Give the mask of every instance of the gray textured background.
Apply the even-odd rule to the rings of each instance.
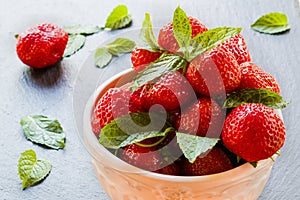
[[[228,26],[243,27],[243,34],[246,38],[254,62],[275,76],[281,85],[282,95],[293,103],[283,112],[287,128],[287,139],[281,155],[275,163],[270,179],[260,198],[270,200],[285,200],[300,199],[300,185],[299,172],[300,168],[299,149],[300,143],[298,133],[300,126],[298,122],[300,111],[300,96],[298,88],[300,84],[299,72],[300,54],[300,11],[298,1],[270,0],[216,0],[212,1],[200,0],[179,1],[131,0],[120,1],[82,0],[11,0],[7,1],[1,0],[0,7],[0,165],[0,199],[10,200],[21,199],[27,200],[32,199],[68,199],[108,199],[97,180],[93,171],[89,155],[80,141],[76,129],[76,125],[73,118],[73,93],[77,75],[86,59],[97,46],[114,35],[121,33],[123,30],[112,33],[104,32],[89,37],[84,48],[75,55],[62,61],[60,66],[44,71],[32,71],[18,60],[15,50],[15,34],[34,24],[42,22],[52,22],[59,25],[88,24],[103,25],[108,14],[116,5],[123,3],[127,5],[133,17],[133,24],[130,29],[140,27],[145,12],[151,13],[155,25],[160,26],[171,21],[173,12],[179,3],[188,14],[198,18],[209,27]],[[25,139],[19,123],[20,117],[28,114],[42,114],[56,118],[61,122],[67,135],[67,147],[63,150],[47,150],[33,144]],[[53,165],[52,172],[42,184],[27,189],[22,192],[21,185],[17,172],[17,163],[20,153],[27,149],[35,149],[38,157],[50,160]],[[252,31],[249,27],[258,17],[272,11],[280,11],[287,14],[292,28],[287,34],[273,36],[261,34]],[[88,97],[88,93],[82,95]],[[83,85],[85,80],[81,80]]]

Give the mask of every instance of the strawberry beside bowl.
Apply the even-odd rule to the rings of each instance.
[[[160,174],[141,169],[131,165],[121,160],[100,144],[92,129],[90,121],[94,106],[96,100],[100,98],[109,88],[112,88],[119,84],[123,85],[131,81],[135,74],[134,70],[130,69],[122,72],[112,77],[98,87],[94,94],[90,98],[85,108],[83,122],[83,140],[88,150],[92,157],[92,161],[97,176],[103,188],[110,198],[118,200],[135,199],[198,199],[212,199],[216,200],[233,199],[257,199],[261,193],[269,177],[274,161],[271,159],[259,160],[255,169],[251,164],[246,163],[227,171],[210,175],[198,176],[177,176]],[[281,116],[281,111],[277,112]],[[272,157],[275,159],[276,155]]]

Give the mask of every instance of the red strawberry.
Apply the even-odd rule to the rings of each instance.
[[[171,175],[178,176],[180,173],[180,168],[176,163],[172,163],[172,164],[166,166],[154,172],[167,175]]]
[[[159,78],[157,82],[143,86],[143,92],[141,92],[141,100],[145,109],[148,110],[152,106],[156,104],[162,105],[167,111],[176,109],[184,105],[189,101],[193,94],[193,90],[190,85],[186,79],[180,72],[174,71],[167,74]]]
[[[260,104],[250,103],[252,104],[244,104],[235,108],[231,112],[227,117],[225,121],[222,133],[222,139],[226,147],[239,156],[244,159],[250,162],[258,161],[264,159],[271,157],[274,154],[283,146],[285,138],[285,129],[284,124],[280,117],[276,114],[274,110],[264,105]]]
[[[266,72],[262,69],[253,63],[248,62],[246,63],[241,64],[242,76],[241,82],[238,88],[239,89],[241,90],[247,88],[261,88],[268,89],[279,94],[280,94],[280,89],[278,84],[275,78],[270,74]]]
[[[198,156],[194,163],[191,163],[186,159],[183,164],[182,170],[185,176],[197,176],[214,174],[222,172],[229,170],[233,168],[230,160],[226,155],[220,148],[214,147],[214,148],[203,155]]]
[[[42,68],[47,67],[53,65],[61,59],[64,53],[68,40],[68,34],[64,30],[57,26],[52,24],[46,23],[42,23],[29,28],[23,33],[18,36],[17,42],[16,49],[18,56],[22,62],[31,67],[36,68]]]
[[[102,128],[112,121],[114,119],[122,116],[131,112],[136,112],[139,110],[134,101],[132,96],[132,92],[118,88],[110,88],[97,102],[95,105],[91,118],[91,123],[93,131],[94,132],[96,136],[98,136]]]
[[[214,96],[233,91],[239,86],[241,79],[241,71],[239,66],[233,54],[224,48],[215,48],[207,52],[200,55],[193,60],[190,64],[188,68],[186,73],[186,77],[197,93],[207,96]]]
[[[172,23],[170,23],[166,25],[160,30],[158,37],[158,44],[164,49],[172,53],[176,53],[179,48],[179,45],[176,40],[174,36]],[[198,20],[192,17],[189,17],[190,23],[192,27],[192,38],[196,36],[197,34],[202,33],[208,30],[205,25],[204,25]]]
[[[223,118],[225,118],[225,112],[224,114],[219,106],[214,100],[207,97],[200,97],[197,102],[193,103],[185,109],[179,118],[177,119],[176,126],[179,132],[189,133],[200,136],[213,137],[219,137],[221,134],[223,122]]]
[[[240,34],[239,34],[232,37],[221,44],[220,47],[227,48],[235,57],[239,65],[240,64],[246,62],[251,62],[251,57],[246,44],[244,37]]]
[[[158,59],[161,56],[162,52],[154,52],[144,49],[136,47],[136,48],[133,49],[131,55],[131,60],[135,71],[138,73],[143,70],[151,63]]]
[[[137,167],[150,171],[155,171],[161,168],[160,167],[161,158],[158,152],[155,148],[151,147],[142,147],[135,144],[132,144],[127,146],[119,153],[119,157],[126,162]]]

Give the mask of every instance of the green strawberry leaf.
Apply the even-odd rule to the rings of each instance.
[[[154,51],[160,51],[160,48],[155,38],[154,32],[153,31],[153,27],[150,15],[149,13],[145,13],[145,18],[143,22],[142,28],[140,32],[140,37],[145,43],[149,45],[151,50]]]
[[[275,34],[284,32],[290,29],[290,25],[288,23],[288,18],[285,14],[277,12],[271,12],[261,17],[251,25],[251,28],[259,32],[269,34]]]
[[[52,167],[50,162],[46,160],[37,160],[36,157],[36,153],[32,150],[27,150],[20,154],[21,155],[18,162],[18,171],[20,178],[22,182],[22,188],[24,189],[30,186],[32,186],[38,183],[44,179],[50,172]]]
[[[223,108],[233,108],[246,103],[260,103],[265,105],[273,109],[282,109],[286,107],[289,103],[289,102],[283,100],[283,98],[275,92],[266,89],[260,88],[259,89],[253,88],[248,88],[250,89],[245,89],[238,91],[232,92],[226,99],[223,105]]]
[[[188,56],[184,56],[189,61],[193,60],[194,58],[203,53],[217,46],[226,40],[230,38],[235,35],[240,33],[242,29],[240,28],[222,27],[217,28],[211,29],[203,33],[197,35],[192,39],[191,40],[190,45],[191,45],[189,49],[190,50]]]
[[[189,50],[190,42],[192,34],[192,28],[189,20],[184,11],[179,7],[177,7],[174,13],[173,20],[173,28],[174,36],[179,45],[180,48],[179,51],[180,52],[184,53],[185,56]]]
[[[111,43],[107,44],[106,47],[109,53],[110,53],[115,56],[117,56],[121,53],[128,53],[132,51],[132,50],[135,46],[136,45],[135,42],[126,38],[117,38],[116,40]]]
[[[176,71],[182,68],[184,72],[187,66],[187,61],[183,58],[177,55],[173,54],[169,54],[165,53],[160,56],[156,61],[152,63],[142,71],[135,77],[133,81],[133,85],[132,89],[134,90],[145,84],[154,80],[172,71]]]
[[[176,135],[178,144],[184,155],[189,161],[191,163],[193,163],[199,155],[200,155],[206,152],[211,149],[216,145],[219,140],[219,138],[210,138],[197,136],[183,133],[177,132]]]
[[[53,119],[49,119],[48,117],[41,115],[31,115],[23,117],[22,116],[20,123],[23,129],[25,135],[27,139],[35,143],[42,145],[44,145],[50,148],[57,149],[64,148],[65,146],[65,141],[66,137],[64,132],[60,124],[57,120]]]
[[[256,161],[254,162],[249,162],[249,164],[251,164],[255,169],[257,166],[258,162]]]
[[[88,25],[84,25],[76,24],[78,25],[66,26],[62,28],[69,34],[72,35],[78,34],[85,35],[89,35],[94,34],[99,32],[104,29],[98,26]]]
[[[129,26],[132,21],[132,16],[128,14],[128,10],[126,6],[124,5],[120,5],[113,9],[113,10],[108,17],[106,21],[105,28],[109,28],[113,30],[114,29],[120,29]]]
[[[160,116],[156,114],[151,115],[150,117],[148,113],[144,113],[132,113],[113,120],[102,129],[100,134],[99,143],[103,145],[104,147],[109,148],[116,149],[135,143],[142,141],[146,139],[161,136],[165,136],[171,129],[165,129],[169,131],[161,131],[165,123],[165,119]]]
[[[102,68],[106,66],[111,62],[112,58],[112,54],[108,52],[107,48],[106,48],[102,47],[104,48],[98,48],[95,53],[94,55],[95,63],[97,67]]]
[[[68,57],[74,54],[84,46],[86,39],[86,37],[82,35],[69,35],[68,38],[68,42],[65,50],[64,53],[63,57]]]

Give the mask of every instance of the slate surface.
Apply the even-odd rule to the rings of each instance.
[[[300,171],[299,147],[300,141],[298,136],[300,111],[299,75],[300,51],[300,15],[299,2],[295,0],[288,1],[258,0],[228,0],[208,1],[204,0],[176,1],[153,1],[141,0],[109,1],[91,0],[87,1],[71,0],[35,0],[13,0],[7,1],[1,0],[0,7],[0,148],[0,199],[8,200],[53,199],[91,199],[108,199],[97,180],[91,164],[89,155],[80,141],[73,116],[73,91],[78,83],[85,84],[83,80],[76,80],[82,66],[86,66],[85,60],[98,45],[124,31],[116,31],[112,33],[106,31],[89,37],[84,48],[75,55],[62,61],[59,66],[43,71],[33,71],[19,61],[15,52],[15,34],[34,24],[42,22],[52,22],[59,25],[88,24],[103,25],[108,14],[116,5],[122,3],[127,5],[133,17],[133,26],[128,30],[140,27],[145,12],[151,13],[155,25],[160,27],[171,20],[173,11],[179,3],[187,13],[200,19],[209,27],[225,26],[236,26],[243,27],[243,34],[246,38],[254,62],[275,76],[281,85],[282,95],[293,102],[283,113],[287,129],[287,139],[282,151],[282,156],[278,158],[272,171],[271,177],[259,199],[266,200],[285,200],[300,199],[300,181],[299,177]],[[67,135],[67,146],[63,151],[47,150],[33,144],[25,139],[19,124],[20,117],[28,114],[42,114],[56,118],[61,122]],[[50,160],[54,166],[50,175],[42,184],[22,191],[21,184],[17,172],[17,163],[20,153],[27,149],[34,149],[37,153],[38,157]],[[261,34],[252,31],[249,27],[258,17],[272,11],[280,11],[287,14],[292,28],[287,34],[273,36]],[[83,97],[89,95],[88,91],[82,94]]]

